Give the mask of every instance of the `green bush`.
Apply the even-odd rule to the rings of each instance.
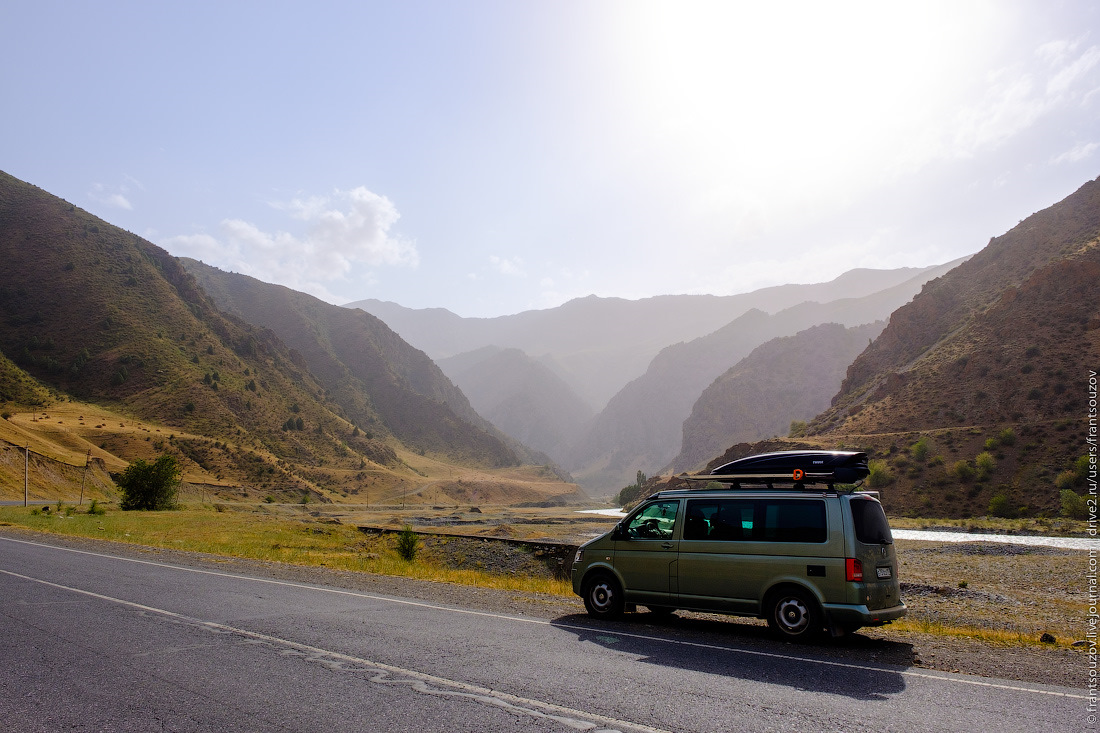
[[[882,488],[889,485],[894,482],[895,478],[885,460],[873,460],[869,462],[868,467],[870,472],[866,480],[869,487],[873,489]]]
[[[415,560],[419,547],[419,541],[417,536],[410,525],[406,524],[398,536],[397,549],[398,554],[406,561],[411,562]]]
[[[975,461],[975,465],[977,472],[977,477],[979,481],[983,481],[989,478],[996,466],[996,462],[994,456],[986,451],[977,455]]]
[[[952,467],[952,473],[961,481],[965,483],[971,481],[975,476],[976,472],[974,467],[967,460],[958,460]]]
[[[927,438],[922,437],[910,447],[910,453],[913,459],[919,462],[924,462],[927,458],[930,450],[930,446]]]
[[[1014,430],[1011,428],[1006,428],[998,434],[998,439],[1001,444],[1007,446],[1013,445],[1016,441],[1016,436]]]
[[[807,428],[807,422],[799,420],[795,420],[790,423],[789,428],[788,437],[795,438],[804,436]]]
[[[115,481],[122,493],[120,507],[124,510],[161,510],[175,508],[181,473],[181,469],[177,460],[173,455],[161,455],[153,464],[137,458],[122,473],[115,476]]]
[[[1065,489],[1060,492],[1061,504],[1061,512],[1063,516],[1075,519],[1087,519],[1089,515],[1089,504],[1085,497],[1079,495],[1071,489]]]
[[[89,505],[88,514],[93,515],[97,515],[101,516],[105,514],[105,510],[99,503],[97,499],[92,499]]]
[[[991,499],[988,509],[988,513],[992,516],[1006,518],[1014,517],[1015,513],[1012,509],[1010,502],[1007,496],[1003,494],[998,494]]]

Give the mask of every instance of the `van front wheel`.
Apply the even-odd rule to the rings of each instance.
[[[769,596],[767,607],[767,621],[772,631],[778,636],[787,640],[800,641],[811,639],[821,631],[822,619],[815,600],[807,593],[799,589],[790,588],[781,590]]]
[[[624,607],[623,593],[620,585],[614,577],[603,572],[592,575],[586,582],[583,597],[585,607],[589,615],[598,618],[613,619],[622,615]]]

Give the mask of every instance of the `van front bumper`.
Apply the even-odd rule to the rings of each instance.
[[[823,610],[832,623],[841,626],[875,626],[884,624],[902,617],[907,613],[907,607],[903,602],[889,608],[871,610],[865,605],[831,604],[823,604]]]

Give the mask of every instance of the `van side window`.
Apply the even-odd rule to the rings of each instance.
[[[753,539],[755,502],[751,500],[693,500],[688,503],[687,516],[684,535],[684,540],[727,541],[743,541]]]
[[[627,526],[627,533],[631,538],[648,539],[666,539],[672,537],[680,501],[659,501],[648,505],[632,518]]]
[[[794,500],[769,499],[761,501],[764,505],[763,541],[788,542],[822,543],[827,541],[827,533],[825,502],[817,500]]]

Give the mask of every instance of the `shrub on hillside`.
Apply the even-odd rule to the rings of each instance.
[[[998,494],[991,499],[988,509],[988,513],[992,516],[1006,518],[1014,517],[1015,513],[1012,509],[1011,504],[1008,498],[1005,494]]]
[[[922,437],[910,447],[910,453],[913,459],[919,462],[925,461],[929,453],[930,447],[928,440],[924,437]]]
[[[977,473],[977,477],[979,481],[983,481],[989,478],[996,466],[995,459],[993,455],[987,452],[981,452],[975,459],[975,465]]]
[[[1061,512],[1063,516],[1074,519],[1087,519],[1089,515],[1089,504],[1086,498],[1078,494],[1071,489],[1064,489],[1060,492],[1061,504]]]
[[[952,467],[952,473],[961,481],[965,483],[971,481],[974,477],[976,472],[973,466],[967,460],[958,460]]]
[[[873,460],[868,463],[869,473],[866,481],[869,487],[873,489],[882,488],[889,485],[894,482],[895,478],[885,460]]]
[[[151,463],[139,458],[132,462],[122,473],[115,476],[115,481],[122,493],[121,510],[158,510],[171,509],[176,506],[181,469],[176,458],[171,455],[163,455]]]

